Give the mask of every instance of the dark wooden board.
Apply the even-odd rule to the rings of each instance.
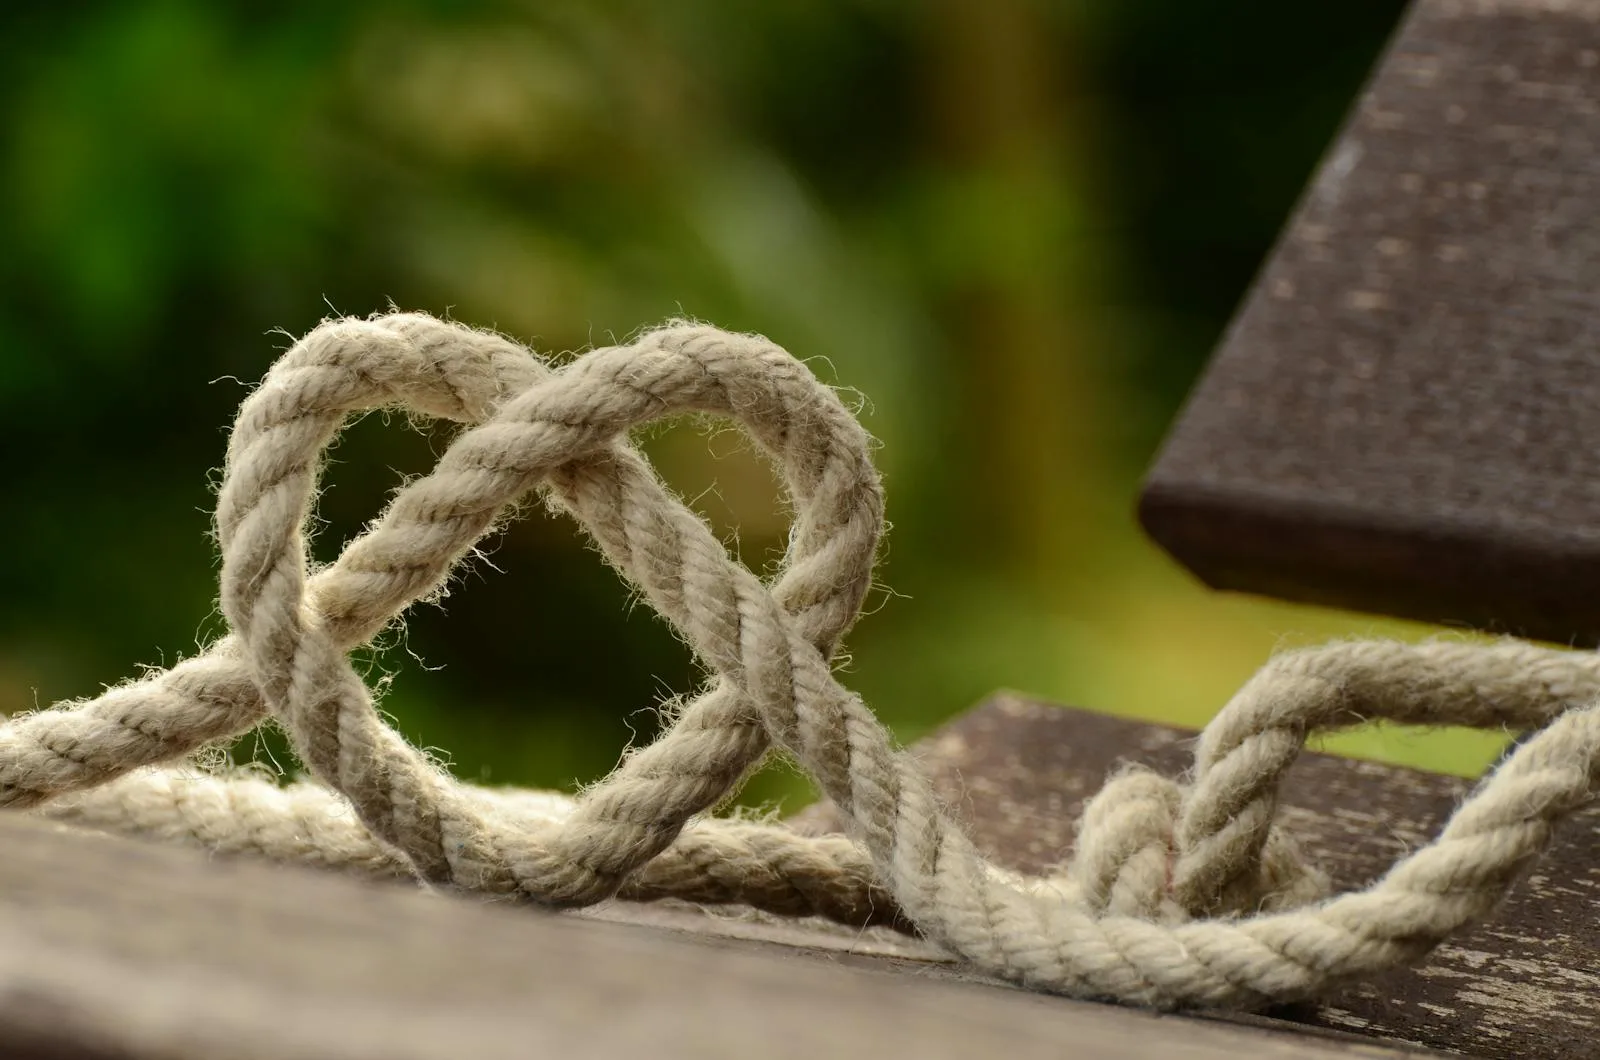
[[[200,853],[97,836],[17,815],[0,818],[0,1057],[38,1060],[355,1060],[436,1060],[489,1057],[615,1058],[863,1058],[1099,1060],[1352,1060],[1400,1055],[1359,1041],[1204,1021],[1045,997],[963,979],[925,956],[867,956],[881,948],[835,928],[798,922],[780,926],[787,945],[731,936],[726,916],[652,907],[632,912],[672,930],[486,904],[304,870],[208,859]]]
[[[1416,1051],[1559,1060],[1600,1057],[1600,931],[1594,913],[1600,894],[1600,814],[1592,811],[1563,829],[1556,847],[1491,923],[1453,942],[1420,968],[1393,973],[1329,1001],[1263,1017],[1168,1016],[1030,995],[979,980],[931,944],[881,928],[858,930],[724,909],[614,903],[576,916],[435,895],[307,870],[206,858],[202,853],[95,836],[17,814],[0,816],[0,1056],[94,1060],[508,1056],[612,1057],[640,1050],[657,1057],[980,1056],[1214,1060],[1390,1056]],[[1065,858],[1080,805],[1119,761],[1134,759],[1176,773],[1184,767],[1191,733],[999,696],[918,745],[925,763],[993,858],[1035,872]],[[1284,795],[1289,819],[1345,886],[1359,884],[1432,834],[1467,787],[1463,780],[1310,754],[1292,769]],[[807,829],[831,826],[825,805],[796,818]]]
[[[1566,823],[1548,856],[1516,888],[1493,920],[1443,946],[1423,964],[1346,991],[1323,1006],[1304,1006],[1278,1014],[1280,1022],[1345,1031],[1477,1056],[1520,1060],[1591,1060],[1600,1052],[1600,806]],[[979,844],[995,861],[1035,873],[1066,859],[1082,804],[1120,761],[1137,761],[1176,777],[1189,765],[1193,732],[1000,696],[952,723],[919,745],[942,793],[962,814]],[[1308,752],[1291,768],[1282,793],[1285,819],[1333,875],[1340,890],[1362,886],[1436,833],[1471,785],[1464,779]],[[815,830],[834,827],[830,809],[821,805],[803,812],[799,820]]]
[[[1600,477],[1590,457],[1600,424],[1600,4],[1588,0],[1416,0],[1371,83],[1247,298],[1150,474],[1141,504],[1141,520],[1154,538],[1212,586],[1565,641],[1600,644]]]

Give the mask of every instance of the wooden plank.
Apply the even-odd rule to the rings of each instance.
[[[1417,0],[1375,76],[1264,269],[1148,477],[1140,517],[1152,536],[1211,586],[1588,644],[1600,644],[1600,480],[1587,456],[1600,429],[1600,110],[1600,5],[1589,0]]]
[[[922,1060],[970,1060],[974,1057],[1199,1060],[1349,1060],[1400,1055],[1350,1038],[1217,1023],[1056,999],[927,972],[940,965],[850,953],[836,929],[817,929],[818,946],[785,946],[708,934],[723,918],[683,914],[694,934],[481,903],[298,869],[208,859],[199,853],[91,835],[15,814],[0,819],[0,1056],[67,1060],[200,1060],[297,1058],[399,1060],[492,1056],[719,1058],[918,1057]]]
[[[1494,919],[1437,950],[1425,964],[1352,989],[1322,1005],[1299,1006],[1277,1014],[1277,1024],[1342,1030],[1476,1056],[1522,1060],[1600,1057],[1600,844],[1600,806],[1567,821],[1548,855],[1519,883]],[[997,862],[1029,872],[1042,871],[1066,859],[1082,804],[1120,761],[1138,761],[1176,777],[1189,765],[1193,732],[1000,696],[931,735],[919,748],[944,797],[960,810],[977,842]],[[1463,779],[1308,752],[1293,766],[1282,789],[1284,818],[1332,874],[1339,889],[1361,887],[1436,833],[1471,786]],[[801,825],[824,831],[838,824],[824,805],[802,813]]]
[[[208,859],[194,852],[96,837],[18,815],[0,815],[0,1054],[74,1058],[217,1057],[433,1057],[487,1053],[587,1057],[647,1047],[655,1056],[867,1056],[908,1049],[927,1057],[1057,1055],[1066,1041],[1077,1057],[1380,1057],[1403,1045],[1495,1058],[1600,1057],[1600,865],[1593,860],[1600,810],[1592,810],[1564,826],[1554,848],[1491,922],[1447,945],[1426,962],[1328,1000],[1259,1017],[1176,1018],[1034,996],[979,981],[931,945],[884,928],[863,930],[682,906],[609,906],[578,917],[436,896],[302,870]],[[923,760],[990,856],[1019,870],[1042,871],[1066,857],[1080,806],[1119,761],[1137,760],[1175,775],[1186,766],[1191,733],[1001,696],[945,727],[918,747]],[[1469,786],[1458,779],[1308,753],[1288,774],[1284,813],[1343,887],[1359,886],[1434,833]],[[832,825],[827,806],[803,812],[797,823],[815,831]]]

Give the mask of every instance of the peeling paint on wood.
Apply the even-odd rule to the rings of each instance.
[[[1279,1015],[1282,1021],[1491,1058],[1565,1060],[1600,1059],[1600,808],[1592,808],[1563,825],[1549,854],[1514,889],[1495,918],[1438,949],[1425,963],[1347,990],[1323,1006],[1300,1006]],[[1124,720],[1002,694],[919,743],[923,761],[986,853],[999,863],[1028,872],[1043,872],[1067,859],[1081,806],[1120,762],[1141,762],[1175,777],[1190,764],[1191,731]],[[1289,771],[1282,793],[1282,817],[1344,890],[1364,886],[1402,856],[1430,841],[1472,785],[1468,780],[1308,752]],[[822,830],[837,826],[834,810],[824,805],[805,810],[798,818],[805,827]]]

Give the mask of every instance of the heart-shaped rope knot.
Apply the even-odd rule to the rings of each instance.
[[[1134,768],[1115,776],[1085,810],[1074,855],[1060,875],[1027,879],[990,864],[940,806],[928,780],[830,666],[869,589],[884,507],[867,435],[834,393],[788,354],[763,339],[674,324],[554,369],[507,339],[410,313],[326,323],[292,348],[243,405],[232,437],[216,520],[223,552],[222,607],[234,632],[203,655],[91,700],[13,719],[0,728],[0,802],[107,829],[386,874],[409,873],[458,889],[574,906],[611,896],[745,902],[774,912],[908,923],[985,972],[1040,989],[1147,1004],[1252,1007],[1306,996],[1414,959],[1492,907],[1516,873],[1547,844],[1554,822],[1593,796],[1600,760],[1600,660],[1506,640],[1495,644],[1354,642],[1277,656],[1207,726],[1185,784]],[[486,789],[452,780],[383,723],[346,654],[432,592],[509,507],[532,490],[575,518],[614,566],[689,643],[714,679],[660,737],[579,798]],[[1462,806],[1440,836],[1364,891],[1322,899],[1327,883],[1277,822],[1277,783],[1311,734],[1374,719],[1540,729]],[[769,585],[731,558],[706,525],[663,486],[626,438],[640,424],[692,411],[735,420],[776,464],[795,514],[787,555]],[[328,568],[311,571],[304,536],[322,451],[350,416],[383,406],[467,423],[430,474],[402,488],[381,518]],[[792,755],[845,814],[850,836],[804,837],[782,826],[704,817],[775,744]],[[271,711],[321,785],[149,768],[246,729]]]
[[[626,874],[672,842],[688,819],[722,800],[767,750],[773,724],[796,728],[797,683],[828,681],[829,660],[869,587],[884,505],[865,432],[829,389],[771,343],[693,325],[652,330],[633,345],[595,350],[556,372],[506,353],[499,373],[482,374],[484,336],[458,349],[459,329],[419,316],[383,322],[405,338],[409,357],[396,358],[390,342],[370,342],[372,325],[339,324],[286,354],[240,409],[216,512],[223,557],[222,606],[264,697],[315,774],[348,797],[374,834],[403,851],[424,878],[477,891],[518,892],[555,904],[590,903],[613,894]],[[615,566],[683,636],[717,678],[714,689],[687,707],[661,740],[631,756],[557,828],[519,829],[462,791],[381,721],[345,652],[351,641],[439,586],[506,508],[537,488],[576,518]],[[430,474],[405,486],[375,525],[312,587],[302,530],[314,499],[319,455],[352,412],[398,400],[420,412],[441,405],[395,383],[415,377],[418,363],[438,377],[463,409],[499,402],[497,410],[455,440]],[[686,412],[722,415],[740,423],[777,465],[797,514],[787,557],[771,590],[731,558],[704,522],[669,493],[625,441],[630,429]]]

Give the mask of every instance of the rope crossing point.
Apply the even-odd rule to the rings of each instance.
[[[1314,994],[1419,958],[1453,932],[1490,912],[1514,877],[1547,846],[1554,823],[1594,796],[1600,768],[1600,656],[1504,642],[1489,646],[1356,642],[1280,655],[1254,677],[1204,731],[1186,784],[1137,769],[1114,776],[1085,810],[1076,849],[1060,875],[1028,879],[989,864],[940,806],[928,781],[862,702],[835,679],[830,662],[868,592],[884,506],[867,434],[831,390],[769,341],[693,325],[669,325],[625,346],[596,349],[556,371],[512,341],[418,314],[327,322],[287,351],[242,406],[231,437],[215,521],[223,556],[220,601],[232,633],[199,657],[88,700],[14,718],[0,727],[0,804],[118,832],[420,880],[456,890],[576,907],[612,897],[730,902],[856,924],[901,919],[989,974],[1041,990],[1155,1006],[1258,1007]],[[413,603],[439,591],[457,563],[530,490],[580,523],[608,559],[683,636],[715,678],[664,733],[579,797],[480,788],[453,780],[384,723],[348,657]],[[1327,883],[1275,820],[1277,782],[1312,732],[1375,719],[1539,730],[1478,787],[1438,837],[1364,891],[1326,898]],[[735,420],[780,469],[795,519],[781,573],[767,584],[732,559],[703,521],[668,491],[626,439],[641,424],[693,411]],[[305,538],[322,452],[350,417],[380,407],[466,424],[430,474],[400,489],[384,515],[331,566],[312,571]],[[849,819],[849,837],[803,837],[778,825],[705,817],[775,745],[792,755]],[[208,775],[182,765],[189,754],[270,718],[278,720],[316,781],[280,786],[251,776]]]

